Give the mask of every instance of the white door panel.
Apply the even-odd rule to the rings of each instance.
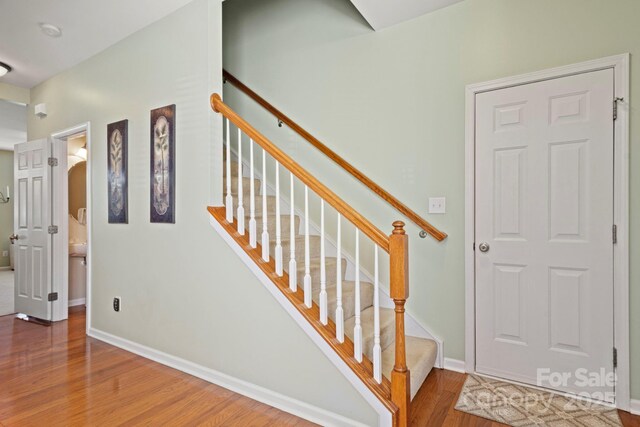
[[[576,383],[576,369],[583,368],[590,372],[613,372],[613,248],[612,243],[613,203],[613,69],[608,69],[477,94],[476,102],[476,371],[570,392],[613,393],[612,384],[584,387]],[[552,372],[573,373],[568,383],[558,386],[538,381],[538,368],[547,368]],[[481,242],[489,244],[488,252],[478,251]]]
[[[50,221],[50,168],[47,164],[51,145],[44,139],[15,145],[14,154],[14,178],[15,198],[14,233],[18,236],[15,275],[15,311],[49,321],[51,314],[51,303],[47,300],[51,287],[51,238],[47,231]]]

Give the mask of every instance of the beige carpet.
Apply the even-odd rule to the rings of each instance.
[[[555,427],[584,426],[596,427],[603,426],[622,426],[616,409],[526,387],[474,375],[469,375],[462,390],[455,409],[461,411],[516,427],[527,426],[551,426]]]
[[[14,272],[10,270],[4,270],[0,272],[0,316],[2,316],[14,313]]]

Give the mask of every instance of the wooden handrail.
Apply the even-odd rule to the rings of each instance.
[[[447,234],[439,230],[391,194],[385,190],[369,178],[363,173],[320,141],[267,101],[240,81],[234,76],[227,71],[223,69],[223,78],[248,96],[272,114],[316,148],[328,157],[405,216],[438,241],[444,240],[447,236]]]
[[[332,206],[343,216],[352,223],[385,251],[389,253],[389,237],[368,220],[356,211],[327,187],[310,174],[286,154],[260,133],[221,100],[220,94],[213,93],[210,98],[211,107],[215,112],[220,113],[231,121],[255,142],[268,152],[272,157],[293,174],[319,196]]]

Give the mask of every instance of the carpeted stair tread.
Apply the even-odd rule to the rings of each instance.
[[[276,234],[276,217],[267,213],[267,230],[269,234],[269,240],[275,244]],[[261,244],[261,239],[263,228],[263,218],[262,214],[255,214],[257,237],[257,242]],[[281,216],[281,233],[282,237],[289,234],[288,232],[290,226],[289,221],[286,222],[286,226]],[[248,208],[247,206],[243,206],[245,210],[245,224],[246,233],[249,234],[249,226],[250,216],[246,214]],[[300,225],[300,217],[296,216],[295,219],[296,229],[299,229]],[[283,251],[283,257],[288,261],[289,257],[285,256]],[[234,217],[237,217],[237,211],[234,212]],[[275,256],[273,252],[271,255]]]
[[[320,286],[320,258],[310,258],[310,272],[312,288],[314,292],[319,292]],[[337,258],[333,257],[326,257],[325,262],[325,266],[327,287],[332,286],[336,283]],[[297,282],[299,287],[303,288],[305,272],[305,263],[304,257],[296,260],[297,264]],[[346,260],[341,259],[342,278],[344,276],[346,269]],[[285,259],[284,268],[288,273],[288,268],[289,260]]]
[[[238,163],[236,160],[232,160],[231,163],[231,172],[232,176],[235,175],[237,175],[238,167]],[[227,160],[223,161],[223,178],[226,177],[226,161]]]
[[[361,311],[361,317],[363,353],[371,360],[373,359],[374,329],[374,307],[371,306]],[[380,308],[380,343],[383,350],[394,342],[395,338],[395,313],[393,309]],[[354,334],[355,316],[345,320],[345,333],[353,340]]]
[[[410,371],[411,398],[412,400],[427,377],[435,363],[437,354],[437,343],[433,340],[422,338],[407,336],[405,338],[407,365]],[[391,345],[382,351],[382,371],[383,375],[390,379],[395,361],[395,345]]]
[[[267,196],[267,215],[270,216],[275,215],[276,209],[276,200],[275,196]],[[258,197],[256,195],[255,204],[255,215],[262,215],[262,196]],[[250,217],[250,198],[243,199],[243,206],[245,210],[245,216],[248,220]],[[237,214],[238,200],[235,194],[233,200],[234,217]],[[287,215],[287,220],[289,218]],[[287,221],[287,225],[289,224]],[[284,227],[284,221],[283,224]]]
[[[283,223],[283,233],[281,243],[283,250],[283,256],[284,262],[288,264],[290,257],[290,228],[289,217],[287,217],[286,227]],[[304,262],[305,250],[305,238],[301,235],[297,235],[295,238],[295,257],[296,261],[303,260]],[[320,256],[320,236],[314,235],[309,235],[310,258],[316,258]],[[276,246],[275,238],[272,238],[270,244],[271,255],[275,254],[275,244]]]
[[[251,178],[243,177],[242,181],[243,189],[243,205],[248,206],[250,199],[250,188]],[[232,176],[231,183],[231,193],[236,200],[238,193],[238,180],[237,176]],[[262,195],[261,190],[262,190],[259,179],[254,179],[254,192],[255,196]],[[226,183],[227,181],[224,177],[223,184],[223,192],[225,196],[227,190]],[[262,201],[256,197],[256,205],[258,204],[258,200]]]
[[[342,303],[344,319],[348,319],[354,316],[355,312],[355,282],[351,281],[342,281]],[[365,309],[373,305],[373,284],[366,282],[360,282],[360,293],[361,309]],[[337,304],[337,289],[335,285],[330,286],[332,287],[327,287],[328,316],[335,321],[335,315]],[[317,292],[314,292],[313,300],[319,304],[319,294],[320,290],[318,287]]]

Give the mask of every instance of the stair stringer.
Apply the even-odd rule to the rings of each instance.
[[[210,223],[215,230],[231,248],[242,261],[246,265],[277,301],[331,362],[362,396],[368,402],[378,415],[378,426],[393,426],[393,421],[391,413],[374,394],[333,350],[327,343],[313,328],[300,313],[291,304],[272,282],[269,278],[256,264],[220,224],[215,218],[210,217]]]
[[[438,368],[444,368],[444,342],[440,337],[434,334],[413,316],[410,309],[406,306],[405,311],[405,335],[421,338],[430,339],[437,343],[437,355],[435,365]],[[388,284],[384,280],[380,280],[379,293],[380,308],[394,309],[395,305],[389,295]],[[342,249],[341,255],[346,261],[347,265],[344,280],[355,280],[355,260],[351,254]],[[337,245],[334,239],[329,235],[325,235],[326,243],[326,256],[330,257],[337,256]],[[370,283],[374,282],[372,273],[362,266],[360,266],[360,279]],[[281,211],[287,213],[290,211],[290,199],[281,192],[280,196],[281,204]],[[309,220],[310,235],[320,236],[320,226],[312,220]],[[248,171],[250,167],[250,163],[243,157],[242,162],[243,177],[249,177]],[[266,184],[267,196],[276,196],[275,188],[267,179]],[[296,206],[294,206],[294,211],[297,216],[304,219],[304,212]],[[254,170],[254,178],[263,180],[262,172],[259,170]],[[237,162],[237,152],[232,148],[231,151]],[[304,221],[300,221],[300,228],[302,229]],[[302,234],[302,230],[298,230],[298,233]],[[283,216],[288,218],[288,214]]]

